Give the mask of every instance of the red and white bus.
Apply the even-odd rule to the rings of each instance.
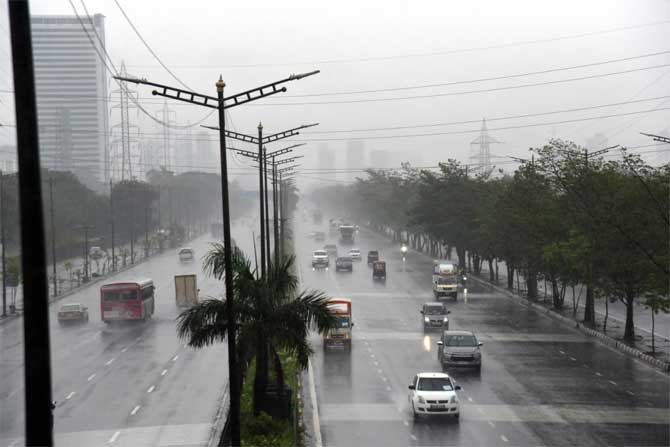
[[[145,320],[151,317],[154,312],[155,299],[154,294],[155,288],[152,279],[144,279],[131,282],[123,282],[107,284],[103,285],[100,289],[101,297],[101,318],[106,324],[112,321],[127,320]]]

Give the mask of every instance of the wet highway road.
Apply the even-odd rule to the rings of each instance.
[[[297,226],[299,264],[304,287],[322,289],[330,295],[351,298],[353,302],[354,339],[351,353],[333,350],[324,351],[319,337],[312,338],[316,355],[312,359],[323,444],[329,446],[374,445],[394,446],[451,445],[474,446],[588,445],[597,446],[650,445],[664,446],[670,444],[669,377],[602,345],[580,333],[492,291],[471,283],[467,302],[445,300],[450,310],[450,329],[473,330],[483,344],[483,364],[481,373],[463,369],[447,370],[463,388],[459,395],[461,406],[461,422],[442,417],[414,421],[408,407],[407,387],[416,372],[441,371],[436,352],[438,333],[424,334],[419,310],[424,302],[432,300],[431,283],[432,261],[427,256],[414,252],[408,253],[404,271],[398,246],[362,228],[354,245],[365,255],[369,249],[378,249],[387,264],[386,284],[374,283],[365,261],[355,263],[353,273],[311,270],[310,253],[324,244],[303,238],[311,231],[327,231],[327,224],[316,226],[303,220]]]
[[[78,292],[51,306],[50,319],[51,331],[53,394],[59,405],[54,409],[56,445],[79,446],[111,445],[132,446],[167,444],[172,445],[201,445],[207,442],[220,399],[227,386],[227,351],[224,343],[196,351],[185,346],[185,342],[177,337],[175,319],[181,310],[175,304],[173,275],[184,273],[197,273],[200,295],[222,296],[223,283],[205,276],[201,269],[201,258],[207,250],[210,236],[203,236],[188,244],[194,248],[197,259],[191,263],[180,263],[175,248],[104,281],[108,282],[152,277],[156,286],[155,313],[149,321],[107,325],[100,320],[99,303],[99,283]],[[0,382],[0,445],[23,445],[23,367],[22,318],[0,326],[1,371]],[[90,323],[60,326],[55,319],[58,306],[64,302],[81,302],[89,307]],[[251,244],[249,229],[238,225],[232,231],[238,245],[249,252]]]

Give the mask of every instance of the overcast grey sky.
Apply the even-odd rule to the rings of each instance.
[[[567,113],[489,121],[489,128],[520,126],[663,108],[670,109],[670,66],[586,80],[488,92],[448,95],[443,94],[546,82],[670,64],[670,55],[666,54],[608,64],[516,78],[437,87],[341,95],[305,96],[301,95],[398,88],[465,81],[595,63],[670,50],[670,2],[666,0],[590,1],[360,1],[318,2],[305,0],[271,1],[118,1],[152,48],[178,77],[197,91],[214,94],[214,82],[221,72],[229,95],[294,73],[320,69],[320,75],[286,85],[289,92],[229,111],[235,130],[252,134],[261,120],[269,133],[316,121],[322,125],[297,137],[294,141],[313,141],[302,150],[304,168],[316,168],[316,153],[323,142],[336,152],[337,166],[343,166],[348,138],[364,138],[365,151],[386,150],[419,166],[428,166],[450,157],[468,162],[471,141],[476,138],[480,123],[390,130],[329,133],[323,132],[397,127],[498,118],[596,106],[665,96],[669,98]],[[638,146],[652,143],[638,132],[659,132],[670,129],[670,110],[596,120],[512,129],[491,130],[491,135],[505,142],[491,147],[492,154],[524,156],[530,146],[540,146],[553,136],[584,144],[597,133],[603,133],[610,144]],[[112,0],[85,0],[89,12],[106,15],[106,43],[116,64],[123,60],[132,74],[168,84],[178,85],[143,46]],[[8,87],[9,73],[7,11],[3,2],[0,30],[3,36],[0,90]],[[31,2],[32,14],[73,14],[68,0],[41,0]],[[207,110],[176,104],[178,124],[200,120]],[[0,122],[13,122],[10,96],[4,93],[0,107]],[[141,100],[150,111],[159,108],[148,88],[139,88]],[[350,167],[375,166],[375,161],[368,158],[350,162]],[[138,121],[150,132],[159,132],[146,118]],[[410,96],[430,97],[381,101],[367,100]],[[377,138],[428,133],[434,135],[397,138]],[[323,174],[321,179],[342,180],[346,177]],[[0,145],[8,139],[7,129],[0,131]],[[72,0],[82,14],[80,0]],[[663,147],[650,147],[638,151],[659,150]],[[659,153],[648,153],[652,162]],[[577,35],[582,37],[544,40]],[[213,115],[207,123],[217,124]]]

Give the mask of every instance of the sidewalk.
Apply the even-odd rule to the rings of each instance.
[[[538,284],[539,294],[538,301],[531,301],[526,297],[523,285],[523,276],[520,277],[521,290],[517,289],[516,279],[514,285],[514,290],[510,291],[507,287],[506,269],[499,266],[499,281],[493,284],[513,294],[527,302],[540,307],[546,312],[569,321],[574,321],[575,325],[580,325],[606,336],[621,344],[628,346],[665,363],[667,370],[670,365],[670,337],[666,334],[660,334],[661,330],[666,329],[668,316],[660,314],[656,316],[655,347],[655,354],[652,353],[652,340],[651,331],[644,327],[638,326],[640,312],[651,313],[641,305],[636,305],[634,311],[635,333],[636,337],[633,343],[625,342],[623,338],[625,326],[625,313],[621,314],[615,303],[609,303],[610,310],[607,322],[607,330],[603,333],[603,324],[605,316],[604,310],[605,304],[603,299],[596,300],[596,325],[583,324],[584,301],[585,299],[583,291],[577,313],[573,315],[572,297],[571,292],[566,292],[565,302],[562,309],[554,309],[549,290],[548,295],[544,298],[544,288],[542,283]],[[490,284],[488,266],[484,265],[478,279],[486,284]],[[579,287],[576,287],[577,297],[579,297]]]

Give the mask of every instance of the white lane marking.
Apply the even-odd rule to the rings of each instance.
[[[397,407],[397,409],[398,413],[402,413],[402,408],[401,407]]]
[[[576,361],[577,359],[573,357],[571,357],[569,358],[573,361]]]
[[[155,386],[153,384],[147,391],[147,393],[151,393],[155,390]]]
[[[558,351],[563,355],[565,355],[565,352],[561,350]]]
[[[141,340],[141,337],[138,337],[134,340],[138,342]]]
[[[469,402],[473,402],[473,399],[472,398],[468,396],[467,398]]]
[[[183,348],[187,348],[187,344],[185,344],[184,343]]]
[[[168,371],[169,370],[165,369],[161,372],[161,376],[164,376]]]
[[[602,374],[598,372],[595,372],[595,375],[599,377],[602,377]]]
[[[403,420],[404,425],[409,426],[409,422],[407,420]]]
[[[413,434],[410,434],[411,439],[415,441],[417,441],[417,437]]]
[[[110,443],[114,443],[117,439],[119,436],[121,432],[120,431],[116,431],[109,440],[108,442]]]
[[[313,371],[309,357],[308,359],[308,372],[309,390],[312,409],[313,415],[313,430],[315,446],[318,447],[322,447],[322,440],[320,426],[319,416],[317,404],[317,400],[315,388],[315,383]]]
[[[387,386],[387,391],[392,391],[392,388],[389,386]]]
[[[379,369],[377,370],[378,374],[382,374],[383,373],[382,369]]]
[[[627,393],[632,396],[636,395],[632,392],[627,390]]]
[[[121,351],[123,353],[125,353],[127,351],[128,347],[124,347]]]
[[[377,361],[373,361],[374,365],[377,366],[378,366],[379,363]]]
[[[15,439],[10,445],[9,443],[9,447],[13,447],[17,445],[20,440],[20,438]]]
[[[69,393],[66,397],[66,400],[69,400],[77,393],[73,391],[74,392]]]
[[[489,421],[488,420],[489,425],[493,428],[495,428],[495,424],[493,422]]]
[[[130,414],[133,415],[135,415],[139,410],[141,406],[139,405],[138,405],[134,407]]]
[[[500,435],[500,438],[506,443],[508,443],[509,442],[508,437],[507,439],[504,435]]]
[[[175,355],[172,359],[173,363],[174,362],[178,359],[178,355]]]
[[[94,373],[90,375],[87,379],[88,382],[89,380],[89,382],[95,378],[96,374]]]
[[[113,358],[108,361],[106,363],[107,366],[111,365],[115,360],[115,358]]]
[[[613,381],[609,380],[611,381],[608,382],[615,386],[617,386],[617,383]]]
[[[384,376],[382,376],[381,379],[385,382],[387,382],[388,379]]]
[[[482,408],[478,407],[477,406],[477,410],[481,413],[484,414],[484,412]]]

